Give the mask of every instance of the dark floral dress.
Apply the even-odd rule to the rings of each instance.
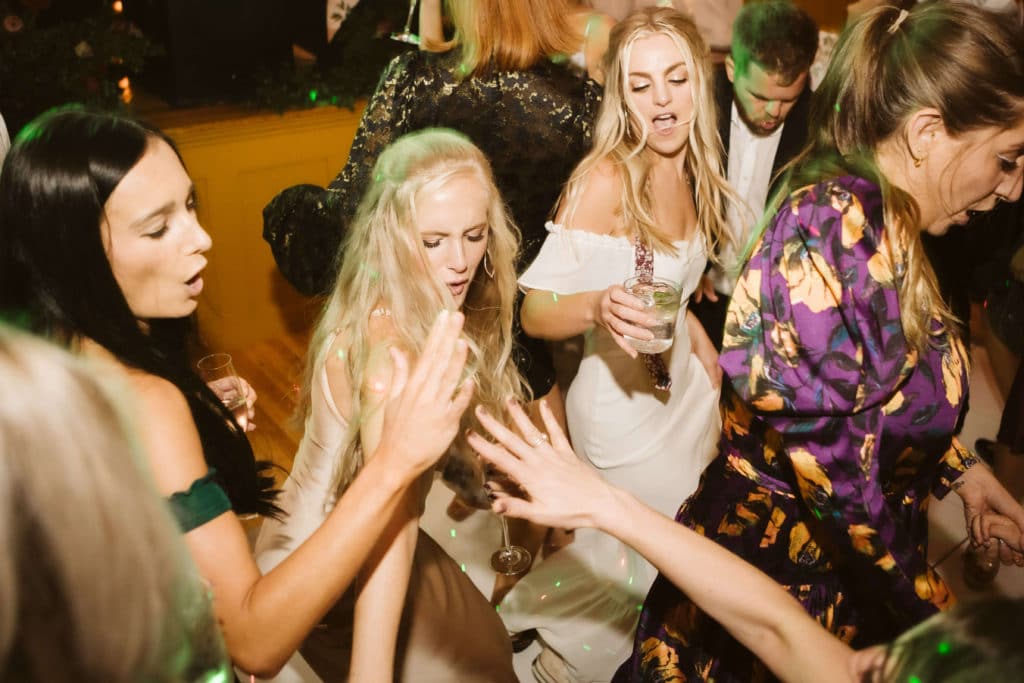
[[[822,625],[856,648],[886,640],[953,602],[949,589],[926,562],[928,495],[945,496],[954,480],[976,461],[951,435],[966,394],[967,358],[959,338],[944,334],[922,355],[909,348],[902,332],[896,280],[882,226],[881,193],[876,185],[861,178],[845,177],[797,191],[772,222],[741,277],[730,303],[720,364],[730,381],[723,385],[721,454],[704,473],[699,490],[681,507],[677,520],[729,549],[785,586]],[[645,601],[631,659],[620,668],[615,681],[748,681],[775,680],[756,658],[660,575]]]

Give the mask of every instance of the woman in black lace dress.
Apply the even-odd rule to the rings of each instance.
[[[490,159],[498,186],[524,238],[517,266],[520,271],[532,261],[545,237],[544,222],[576,163],[589,148],[592,122],[600,100],[600,89],[594,82],[578,78],[564,66],[562,57],[577,52],[584,41],[569,24],[570,13],[558,11],[563,2],[548,0],[448,0],[456,32],[454,47],[440,53],[411,51],[391,61],[363,115],[346,165],[326,190],[310,184],[289,188],[273,199],[264,210],[264,238],[270,243],[280,270],[293,285],[308,296],[327,292],[336,273],[335,255],[360,198],[371,181],[372,166],[383,149],[403,134],[428,127],[443,126],[466,134]],[[548,392],[554,380],[550,358],[544,344],[517,333],[520,348],[516,361],[537,396]]]

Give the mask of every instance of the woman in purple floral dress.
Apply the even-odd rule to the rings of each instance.
[[[982,541],[975,519],[981,512],[1001,511],[1023,526],[1024,510],[952,435],[966,394],[968,359],[920,246],[920,233],[943,234],[950,224],[1020,196],[1024,147],[1024,64],[1016,31],[973,7],[927,2],[908,12],[883,7],[865,16],[843,36],[816,97],[811,145],[796,162],[778,210],[755,247],[730,303],[720,364],[730,381],[723,384],[721,454],[705,472],[700,488],[682,507],[676,519],[755,565],[784,587],[825,627],[855,647],[884,641],[953,603],[949,589],[926,561],[928,496],[958,491],[976,542]],[[674,681],[757,681],[771,678],[762,663],[661,575],[646,599],[632,654],[615,680]],[[1019,560],[1006,550],[1003,561]]]

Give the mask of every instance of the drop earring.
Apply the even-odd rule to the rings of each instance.
[[[485,250],[485,253],[483,259],[483,267],[486,274],[493,280],[494,274],[494,270],[489,258],[489,250]]]

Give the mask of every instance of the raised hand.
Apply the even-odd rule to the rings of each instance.
[[[444,310],[435,322],[415,368],[410,373],[408,359],[404,353],[392,348],[391,353],[394,369],[385,411],[381,443],[378,447],[378,453],[406,471],[412,479],[437,462],[446,451],[458,432],[461,417],[468,406],[474,387],[472,379],[460,380],[468,353],[467,344],[460,336],[464,320],[463,314]]]
[[[547,434],[547,439],[533,424],[520,406],[510,403],[509,412],[518,432],[508,429],[481,407],[476,410],[481,424],[498,443],[493,443],[476,433],[470,433],[469,444],[485,459],[507,475],[526,493],[527,499],[511,496],[496,482],[488,482],[496,497],[492,508],[500,514],[529,520],[546,526],[573,528],[595,525],[596,514],[611,498],[611,488],[596,471],[582,462],[574,452],[546,402],[540,401],[540,412]]]

